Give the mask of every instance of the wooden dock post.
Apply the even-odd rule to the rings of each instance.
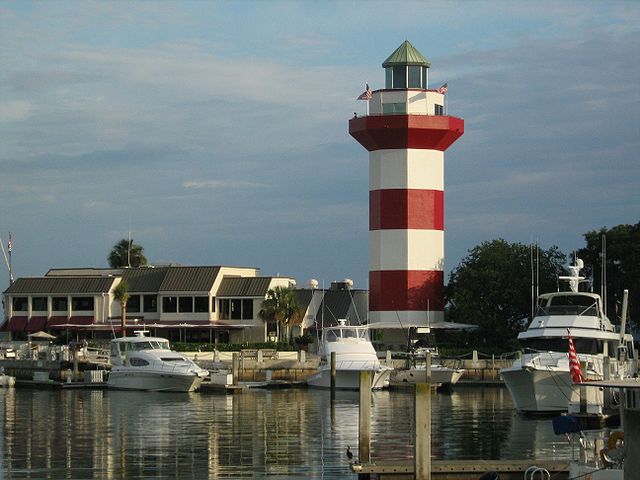
[[[370,450],[371,442],[371,386],[372,382],[371,375],[371,371],[360,371],[359,376],[359,462],[368,464],[371,460]]]
[[[330,357],[331,367],[330,387],[331,393],[331,398],[332,402],[335,398],[336,378],[337,369],[336,364],[336,352],[331,352],[331,359]]]
[[[233,352],[232,355],[232,367],[233,385],[238,385],[239,369],[239,363],[240,365],[239,357],[239,353],[237,352]]]
[[[426,356],[426,383],[416,383],[415,388],[414,400],[415,420],[414,457],[414,478],[417,480],[431,480],[431,353],[428,352]]]

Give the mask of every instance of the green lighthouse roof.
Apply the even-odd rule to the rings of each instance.
[[[410,65],[417,65],[429,67],[430,63],[407,39],[382,63],[383,69],[391,66]]]

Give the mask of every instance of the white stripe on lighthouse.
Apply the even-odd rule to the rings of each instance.
[[[444,270],[444,232],[440,230],[372,230],[370,234],[370,271],[391,270],[417,270],[440,271]]]
[[[444,153],[436,150],[410,149],[390,149],[386,150],[379,150],[370,152],[370,190],[387,189],[397,189],[401,188],[414,189],[444,190]]]

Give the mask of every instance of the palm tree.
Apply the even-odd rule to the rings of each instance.
[[[303,313],[299,307],[296,297],[292,288],[279,286],[269,290],[259,312],[259,317],[266,321],[276,321],[279,327],[278,336],[279,340],[285,340],[291,342],[291,326],[302,323]],[[286,337],[283,339],[283,332]]]
[[[122,239],[114,245],[107,258],[109,264],[112,268],[137,267],[147,265],[147,260],[143,253],[145,249],[140,245],[134,244],[132,239]]]
[[[121,304],[121,335],[122,337],[126,336],[126,308],[129,297],[128,289],[128,285],[126,281],[122,279],[119,284],[115,287],[113,291],[114,299]]]

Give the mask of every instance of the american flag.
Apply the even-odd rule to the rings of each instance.
[[[442,94],[446,94],[448,90],[448,83],[445,83],[437,89],[437,93]]]
[[[569,334],[568,338],[569,342],[569,368],[571,377],[574,384],[582,383],[586,380],[582,374],[579,361],[577,355],[572,337],[568,329]]]
[[[8,248],[8,252],[11,253],[12,249],[12,239],[11,234],[9,231],[8,242],[7,246]]]
[[[372,96],[372,92],[367,82],[365,92],[364,92],[356,99],[359,100],[370,100]]]

